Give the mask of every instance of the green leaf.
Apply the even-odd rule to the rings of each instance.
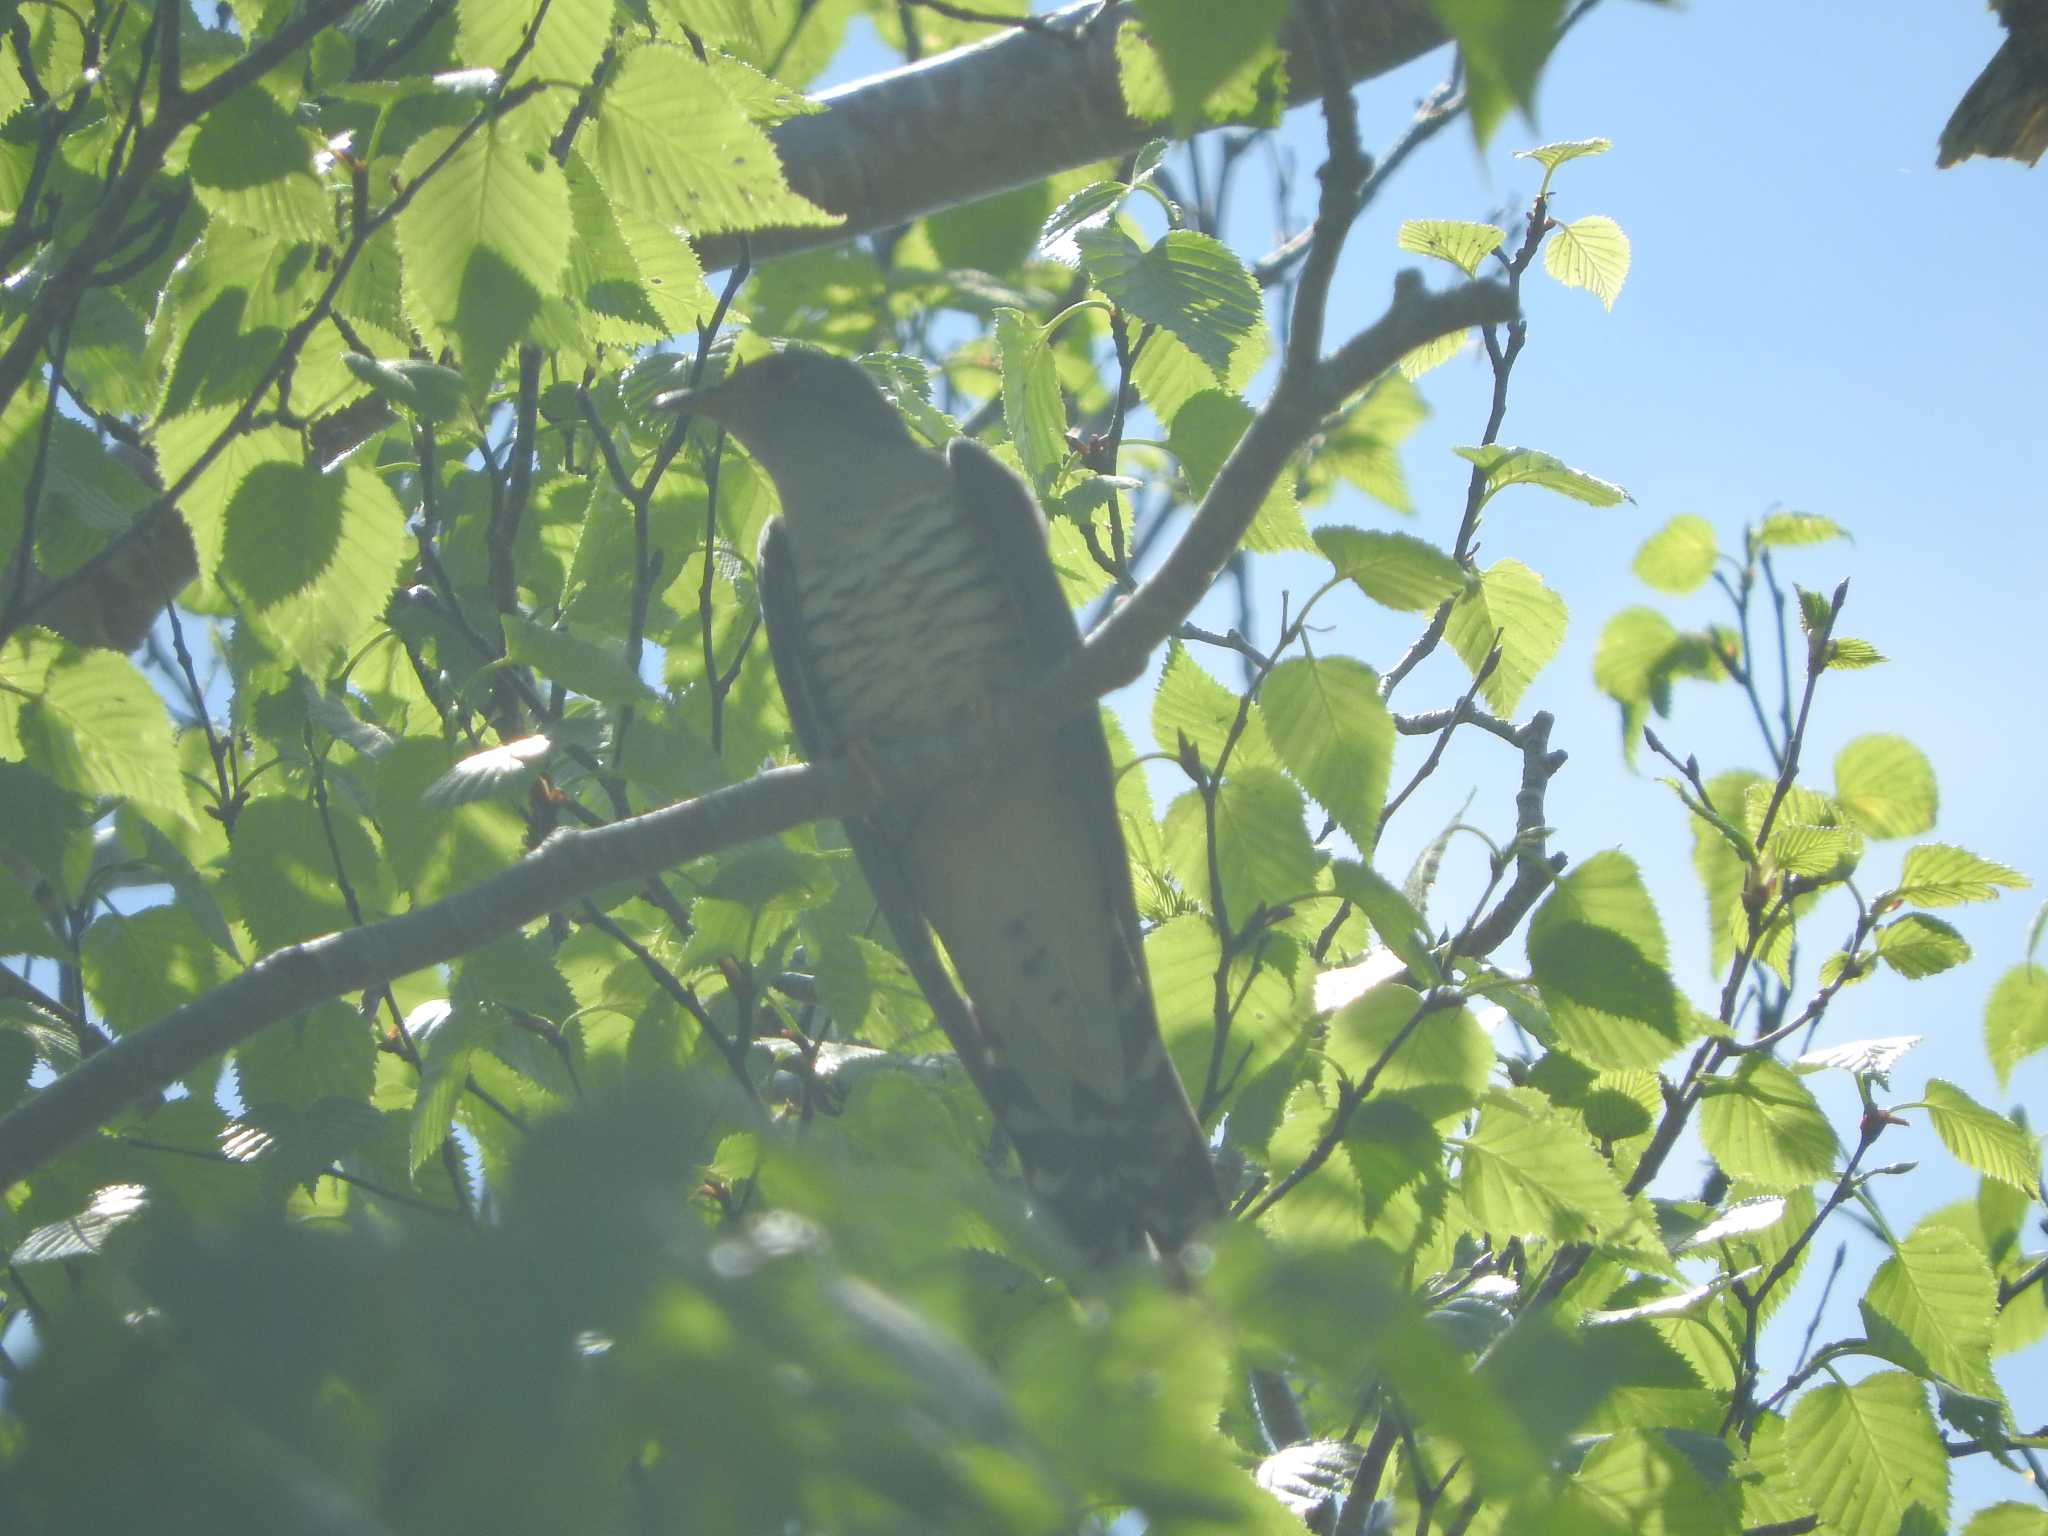
[[[385,607],[408,549],[404,515],[391,491],[375,473],[353,461],[323,475],[272,460],[253,469],[228,506],[224,577],[244,586],[249,622],[310,676],[321,680],[368,634],[382,626]]]
[[[309,586],[333,559],[341,534],[343,477],[325,476],[303,465],[275,461],[256,464],[227,503],[221,577],[248,604],[260,610],[280,602]]]
[[[1457,562],[1435,545],[1403,533],[1361,530],[1342,526],[1323,526],[1313,530],[1312,539],[1341,577],[1352,581],[1373,601],[1399,612],[1429,612],[1464,589],[1465,576]]]
[[[1963,1529],[1962,1536],[2048,1536],[2048,1510],[2011,1501],[2004,1501],[1979,1510]]]
[[[1795,1476],[1828,1530],[1844,1536],[1930,1536],[1947,1528],[1949,1464],[1918,1379],[1901,1372],[1883,1372],[1852,1385],[1831,1383],[1807,1392],[1794,1404],[1787,1429],[1786,1454]]]
[[[342,890],[345,881],[366,921],[385,915],[389,906],[388,868],[360,818],[331,802],[325,822],[315,807],[296,797],[273,795],[253,798],[238,817],[228,863],[228,881],[243,919],[261,946],[267,950],[352,926],[352,915]]]
[[[1505,231],[1495,225],[1458,220],[1405,220],[1397,230],[1396,245],[1398,249],[1442,260],[1458,268],[1468,277],[1475,277],[1482,261],[1502,244],[1506,237]]]
[[[1044,328],[1022,311],[1005,307],[995,310],[995,342],[1001,368],[1004,415],[1014,444],[1031,480],[1042,494],[1067,459],[1066,412],[1056,367]]]
[[[1603,154],[1612,148],[1612,141],[1601,136],[1571,141],[1559,141],[1515,153],[1516,157],[1534,160],[1548,170],[1555,170],[1557,166],[1579,158]]]
[[[1727,1173],[1770,1193],[1799,1189],[1833,1173],[1838,1150],[1835,1132],[1804,1084],[1780,1063],[1764,1055],[1746,1055],[1732,1077],[1707,1079],[1698,1115],[1701,1143]]]
[[[1377,675],[1369,668],[1345,657],[1286,659],[1273,668],[1260,690],[1260,702],[1274,749],[1289,772],[1323,806],[1360,848],[1371,848],[1376,840],[1395,740],[1394,724],[1379,696]]]
[[[1589,215],[1553,226],[1544,248],[1544,270],[1563,285],[1592,292],[1610,313],[1630,267],[1630,243],[1618,224],[1604,215]]]
[[[332,1000],[287,1021],[271,1026],[235,1048],[235,1073],[241,1101],[249,1107],[309,1109],[324,1099],[368,1100],[375,1080],[376,1045],[372,1024],[348,1004]]]
[[[77,848],[77,838],[93,820],[82,797],[62,790],[29,763],[0,760],[0,848],[19,856],[43,876],[62,882],[67,852]],[[9,872],[20,877],[18,865]]]
[[[1147,249],[1115,225],[1080,230],[1076,237],[1091,281],[1122,310],[1171,334],[1207,366],[1218,382],[1228,385],[1233,354],[1262,326],[1263,308],[1259,286],[1233,251],[1213,238],[1184,230],[1170,231]]]
[[[512,133],[492,124],[470,135],[423,187],[397,219],[407,287],[428,323],[455,338],[465,374],[473,381],[487,379],[511,344],[525,336],[545,297],[561,292],[572,231],[568,187],[560,166],[543,152],[526,148]],[[436,158],[449,148],[459,130],[430,131],[409,150],[400,173],[409,180],[426,175]]]
[[[1396,1096],[1410,1104],[1425,1120],[1439,1122],[1462,1114],[1478,1102],[1493,1066],[1494,1053],[1489,1039],[1464,1008],[1431,1011],[1411,1028],[1424,996],[1410,986],[1382,982],[1339,1010],[1328,1022],[1328,1055],[1357,1084],[1405,1029],[1407,1033],[1377,1078],[1373,1098]]]
[[[1540,1235],[1563,1241],[1587,1240],[1622,1229],[1630,1219],[1629,1207],[1614,1174],[1576,1125],[1532,1090],[1511,1089],[1487,1093],[1475,1133],[1460,1145],[1460,1190],[1475,1219],[1497,1235]]]
[[[607,42],[612,23],[612,0],[549,0],[539,33],[518,74],[505,82],[509,86],[537,76],[551,83],[578,88],[588,83]],[[537,0],[458,0],[455,7],[460,58],[472,65],[502,69],[537,17]]]
[[[1842,636],[1830,638],[1826,667],[1833,670],[1859,670],[1882,664],[1888,659],[1869,642],[1852,637]]]
[[[26,757],[56,784],[83,797],[122,796],[162,813],[168,821],[189,820],[193,814],[177,771],[178,757],[163,699],[124,657],[105,651],[78,652],[65,649],[50,666],[38,690],[22,704],[17,728]]]
[[[240,90],[204,115],[192,142],[188,167],[202,202],[213,211],[251,229],[308,240],[333,239],[335,211],[314,173],[310,137],[262,86],[252,85]]]
[[[1534,676],[1554,657],[1563,640],[1567,619],[1566,605],[1531,569],[1512,559],[1503,559],[1490,567],[1455,599],[1445,632],[1455,651],[1475,676],[1498,638],[1502,657],[1480,692],[1497,715],[1510,715]]]
[[[730,96],[725,76],[683,48],[646,44],[629,54],[603,94],[596,121],[591,164],[619,210],[649,217],[693,235],[749,230],[773,226],[830,226],[842,221],[790,189],[773,143]]]
[[[1172,98],[1176,123],[1184,129],[1201,120],[1203,105],[1222,84],[1261,61],[1288,9],[1287,0],[1246,0],[1226,6],[1191,3],[1187,0],[1140,0],[1137,8],[1148,40],[1156,52]]]
[[[1252,52],[1237,69],[1199,101],[1178,100],[1159,52],[1134,22],[1119,26],[1114,42],[1120,93],[1129,116],[1142,122],[1162,123],[1173,120],[1175,136],[1183,136],[1198,125],[1234,122],[1270,128],[1277,127],[1284,104],[1286,78],[1285,57],[1271,45]],[[1210,19],[1212,11],[1184,0],[1158,0]],[[1272,0],[1260,0],[1256,10],[1272,4]]]
[[[410,1170],[415,1173],[438,1154],[454,1123],[455,1113],[470,1076],[471,1065],[483,1051],[488,1031],[480,1014],[469,1010],[450,1010],[427,1034],[424,1045],[424,1067],[412,1108],[409,1141]]]
[[[1717,556],[1717,542],[1712,523],[1694,514],[1682,514],[1673,518],[1640,546],[1631,567],[1640,580],[1658,590],[1677,595],[1693,592],[1708,579]]]
[[[1190,397],[1173,417],[1168,440],[1196,498],[1206,494],[1222,464],[1252,420],[1252,409],[1236,396],[1208,388]],[[1291,479],[1283,475],[1269,488],[1242,541],[1245,548],[1259,554],[1314,547],[1298,510]]]
[[[2048,971],[2029,962],[2008,969],[1986,1003],[1984,1026],[1987,1051],[2002,1091],[2014,1066],[2034,1053],[2048,1047]]]
[[[1499,445],[1460,447],[1453,451],[1472,462],[1484,475],[1483,494],[1486,501],[1507,487],[1524,483],[1542,487],[1595,507],[1609,507],[1630,498],[1623,487],[1567,465],[1552,456],[1535,450]]]
[[[1660,612],[1646,607],[1631,607],[1617,612],[1604,627],[1596,647],[1593,666],[1594,683],[1621,706],[1624,756],[1633,763],[1643,726],[1652,710],[1661,716],[1670,713],[1672,682],[1684,676],[1718,681],[1725,670],[1709,636],[1678,632]]]
[[[406,358],[382,360],[347,351],[341,359],[350,372],[384,398],[405,408],[421,421],[430,424],[454,418],[463,407],[465,388],[462,376],[454,370],[418,360]]]
[[[1323,427],[1313,446],[1304,477],[1309,499],[1321,501],[1334,477],[1357,488],[1403,515],[1413,511],[1413,505],[1397,450],[1427,417],[1427,405],[1407,377],[1391,370],[1382,375]]]
[[[1856,738],[1843,747],[1834,761],[1835,798],[1850,821],[1874,838],[1920,835],[1933,826],[1938,802],[1934,773],[1926,758],[1912,743],[1897,735],[1873,734]]]
[[[126,1035],[227,980],[221,954],[190,916],[174,905],[159,905],[126,916],[103,914],[85,931],[80,950],[80,965],[85,987],[98,1006],[99,1015],[113,1033]]]
[[[1919,979],[1945,971],[1970,959],[1970,948],[1958,930],[1944,920],[1913,912],[1884,925],[1877,932],[1876,945],[1878,957],[1907,979]]]
[[[507,660],[532,667],[540,674],[574,692],[606,703],[617,704],[647,697],[649,691],[644,680],[633,673],[619,648],[578,633],[573,625],[548,629],[514,614],[503,621]]]
[[[2040,1148],[2030,1131],[1981,1105],[1957,1087],[1939,1079],[1930,1079],[1923,1091],[1922,1105],[1939,1137],[1951,1153],[1969,1167],[2031,1196],[2040,1178]]]
[[[1655,1067],[1684,1041],[1679,998],[1670,976],[1665,939],[1653,904],[1634,862],[1617,850],[1594,855],[1560,880],[1531,920],[1527,941],[1531,970],[1562,1046],[1580,1059],[1604,1067]]]
[[[1155,744],[1170,756],[1178,754],[1180,739],[1185,738],[1206,766],[1213,770],[1242,708],[1246,713],[1245,725],[1231,750],[1230,766],[1278,766],[1278,757],[1268,738],[1263,712],[1255,701],[1247,705],[1202,669],[1178,642],[1173,642],[1152,704],[1151,725]]]
[[[1681,1431],[1628,1427],[1606,1436],[1592,1447],[1568,1486],[1618,1529],[1634,1536],[1730,1536],[1738,1527],[1738,1491],[1726,1474],[1725,1462],[1732,1457],[1719,1440],[1700,1435],[1695,1437],[1722,1452],[1723,1465],[1710,1476],[1686,1453],[1689,1447],[1677,1439]]]
[[[1899,902],[1922,907],[1938,907],[1996,899],[2000,889],[2025,889],[2030,883],[2024,875],[2008,867],[1948,844],[1924,844],[1908,850],[1903,861],[1899,883],[1888,895]]]
[[[1757,543],[1765,547],[1788,547],[1812,544],[1847,537],[1846,530],[1830,519],[1812,514],[1792,512],[1771,514],[1763,519],[1756,532]]]
[[[1964,1237],[1945,1227],[1929,1225],[1911,1233],[1877,1271],[1859,1305],[1868,1337],[1887,1358],[1975,1393],[1991,1395],[1998,1393],[1989,1368],[1997,1285],[1982,1253]]]
[[[1302,792],[1282,774],[1270,768],[1233,769],[1216,793],[1214,857],[1218,866],[1223,896],[1231,921],[1242,924],[1260,903],[1275,905],[1304,897],[1314,886],[1316,858],[1303,817]],[[1162,822],[1167,862],[1184,890],[1206,907],[1209,901],[1211,852],[1201,792],[1190,789],[1175,800]]]
[[[1147,933],[1145,949],[1162,1035],[1174,1065],[1192,1100],[1200,1100],[1212,1062],[1217,1066],[1219,1086],[1234,1075],[1239,1088],[1257,1078],[1298,1036],[1299,1012],[1287,976],[1272,964],[1252,968],[1250,954],[1235,956],[1227,974],[1227,990],[1233,1002],[1227,1036],[1218,1055],[1215,1012],[1215,980],[1222,954],[1213,924],[1197,912],[1182,912]]]
[[[1330,867],[1332,890],[1366,916],[1379,942],[1386,945],[1418,978],[1433,982],[1441,978],[1430,949],[1428,930],[1419,914],[1401,891],[1369,867],[1350,860],[1337,860]]]

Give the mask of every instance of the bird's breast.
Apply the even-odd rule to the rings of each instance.
[[[985,708],[992,689],[1015,677],[1023,647],[1019,622],[986,550],[954,511],[950,496],[907,499],[864,519],[858,536],[835,540],[829,549],[797,550],[800,603],[816,680],[842,733],[872,740],[927,734],[959,722],[966,712]]]

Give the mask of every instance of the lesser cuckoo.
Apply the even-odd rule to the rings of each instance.
[[[1102,1261],[1139,1250],[1146,1236],[1170,1252],[1222,1209],[1205,1139],[1160,1039],[1099,712],[1091,705],[1043,739],[915,795],[891,794],[874,812],[847,822],[847,836],[900,949],[1022,1164],[1029,1189],[1085,1254]],[[781,508],[759,543],[758,582],[772,657],[800,746],[814,760],[952,730],[988,715],[1003,695],[1040,675],[1081,643],[1047,553],[1043,519],[1027,485],[972,440],[956,436],[941,454],[919,444],[867,371],[849,359],[790,347],[675,401],[725,426],[772,478]],[[957,990],[933,950],[935,932],[961,983]]]

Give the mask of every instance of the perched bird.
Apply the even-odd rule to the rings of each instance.
[[[1029,1188],[1085,1254],[1100,1262],[1140,1251],[1147,1236],[1169,1253],[1222,1209],[1206,1141],[1159,1037],[1099,712],[1089,707],[1046,738],[914,796],[897,796],[846,826],[850,843],[906,960],[1023,1165]],[[801,747],[813,760],[956,729],[1047,670],[1081,643],[1046,550],[1044,523],[1027,485],[969,438],[953,438],[942,455],[918,443],[866,369],[847,359],[793,346],[742,368],[720,384],[668,399],[725,426],[772,478],[782,511],[760,540],[758,582],[773,660]],[[935,931],[967,995],[962,1000],[932,947]]]
[[[1939,141],[1937,166],[1944,169],[1976,154],[2019,160],[2033,166],[2048,149],[2048,0],[1990,0],[2009,36],[1964,96],[1944,128]]]

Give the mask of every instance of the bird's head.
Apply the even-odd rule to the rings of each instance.
[[[907,428],[870,373],[853,360],[805,347],[787,346],[747,364],[714,385],[680,391],[659,398],[659,408],[686,410],[719,423],[738,439],[784,491],[826,475],[844,475],[862,449],[907,441]]]

